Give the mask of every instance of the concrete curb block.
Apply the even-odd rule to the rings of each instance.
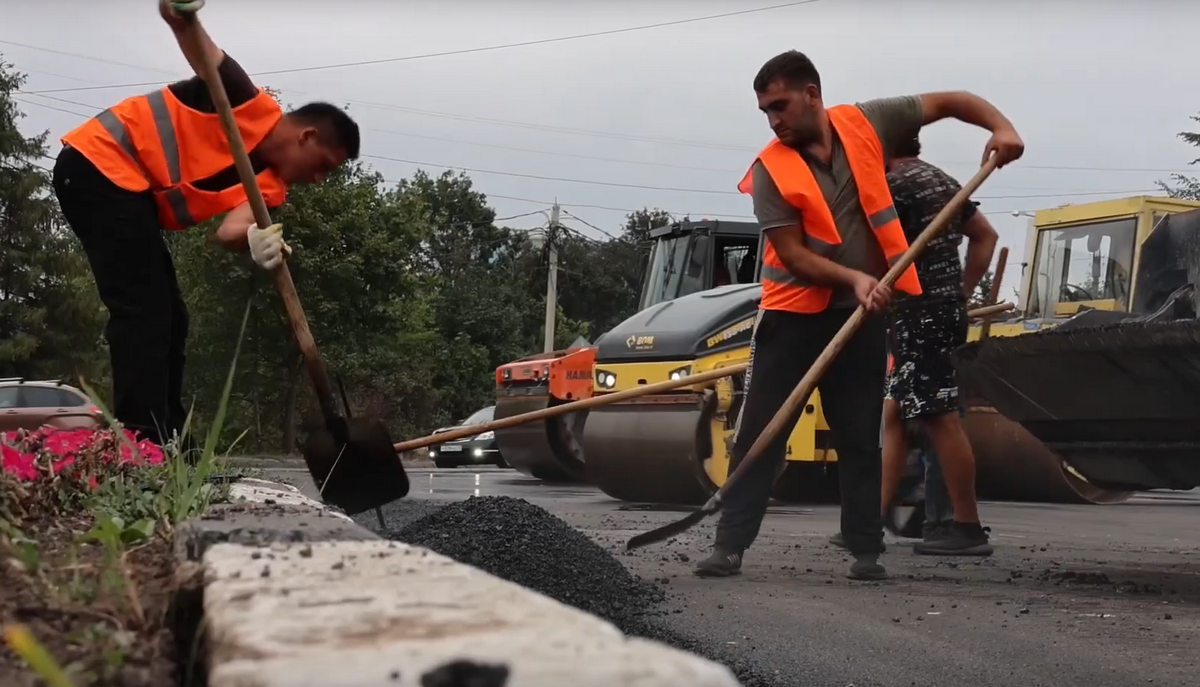
[[[201,569],[208,687],[347,687],[353,686],[425,687],[470,684],[482,687],[628,686],[633,687],[734,687],[739,684],[727,667],[658,643],[626,637],[612,624],[532,591],[420,547],[384,540],[286,485],[246,479],[232,485],[233,503],[223,504],[179,529],[179,556]]]

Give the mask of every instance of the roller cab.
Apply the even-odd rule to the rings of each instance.
[[[971,343],[955,354],[955,364],[970,407],[966,427],[976,453],[981,497],[1068,502],[1112,503],[1126,499],[1135,489],[1190,489],[1200,485],[1200,325],[1196,317],[1196,288],[1200,280],[1200,203],[1163,198],[1137,197],[1038,211],[1029,230],[1020,305],[1024,316],[992,327],[992,338],[978,342],[978,328],[972,329]]]

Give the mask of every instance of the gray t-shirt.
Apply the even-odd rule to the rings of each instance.
[[[830,209],[842,241],[830,259],[843,266],[879,277],[887,271],[887,263],[858,197],[857,185],[851,172],[845,151],[835,130],[833,140],[831,164],[827,165],[802,153],[812,172]],[[871,100],[857,105],[875,129],[886,154],[917,135],[923,124],[923,111],[920,96],[903,96]],[[753,166],[753,202],[755,215],[763,230],[786,226],[803,225],[800,211],[785,200],[760,161]],[[851,289],[840,288],[835,290],[830,307],[857,307],[857,302]]]

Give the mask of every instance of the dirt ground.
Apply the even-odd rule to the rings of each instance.
[[[168,625],[168,610],[174,587],[174,559],[170,545],[159,535],[127,552],[124,565],[115,564],[102,545],[79,536],[91,527],[91,516],[73,515],[21,523],[22,532],[37,546],[14,546],[0,552],[0,620],[24,624],[55,660],[65,668],[76,686],[103,685],[117,687],[160,687],[176,683],[176,652]],[[0,644],[0,685],[7,687],[32,687],[43,684],[5,644]]]

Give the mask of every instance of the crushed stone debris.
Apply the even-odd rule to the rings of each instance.
[[[725,649],[707,646],[668,626],[662,618],[671,612],[663,606],[667,598],[661,588],[629,572],[612,554],[553,514],[524,500],[505,496],[484,496],[451,503],[414,518],[410,513],[400,516],[405,523],[380,534],[390,539],[424,547],[609,621],[627,634],[660,642],[727,665],[744,687],[774,687],[784,684],[775,676],[768,676]],[[395,521],[389,512],[389,526]]]

